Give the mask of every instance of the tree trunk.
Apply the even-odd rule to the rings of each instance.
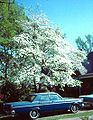
[[[34,78],[33,82],[34,80],[34,90],[36,94],[38,92],[36,82]]]

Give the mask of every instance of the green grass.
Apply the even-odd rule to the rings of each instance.
[[[83,120],[88,120],[88,117],[93,115],[93,110],[85,110],[87,111],[82,111],[75,114],[71,113],[73,114],[64,114],[52,116],[39,118],[38,120],[62,120],[66,118],[73,118],[78,117],[82,119]]]

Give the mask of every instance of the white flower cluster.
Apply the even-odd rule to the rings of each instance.
[[[61,34],[57,33],[55,29],[50,27],[49,25],[45,25],[45,28],[43,23],[40,24],[41,19],[37,19],[40,21],[34,20],[25,22],[24,24],[22,23],[24,29],[24,33],[16,37],[14,37],[15,46],[17,46],[16,48],[17,58],[20,59],[22,64],[20,69],[17,75],[17,79],[16,80],[22,81],[26,80],[32,83],[33,83],[34,79],[37,83],[38,82],[45,84],[61,84],[61,86],[65,86],[66,84],[70,86],[75,86],[80,85],[80,82],[78,80],[74,80],[71,76],[74,72],[75,70],[79,70],[81,73],[85,73],[85,70],[81,63],[83,60],[85,56],[85,54],[80,52],[80,51],[69,45],[69,43],[67,43],[65,39],[63,39]],[[42,66],[48,69],[48,71],[46,75],[43,71],[42,73]]]

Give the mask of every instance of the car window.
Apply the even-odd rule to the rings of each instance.
[[[55,101],[62,100],[62,98],[60,96],[56,95],[50,95],[50,100]]]
[[[49,101],[50,100],[48,95],[41,95],[39,99],[41,101]]]
[[[27,96],[25,100],[27,101],[31,101],[32,102],[35,98],[37,96],[33,95],[29,95],[28,98]]]

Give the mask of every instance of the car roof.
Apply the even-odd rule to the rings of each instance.
[[[49,94],[47,95],[54,94],[58,94],[54,92],[45,92],[43,93],[33,93],[28,95],[44,95]]]

